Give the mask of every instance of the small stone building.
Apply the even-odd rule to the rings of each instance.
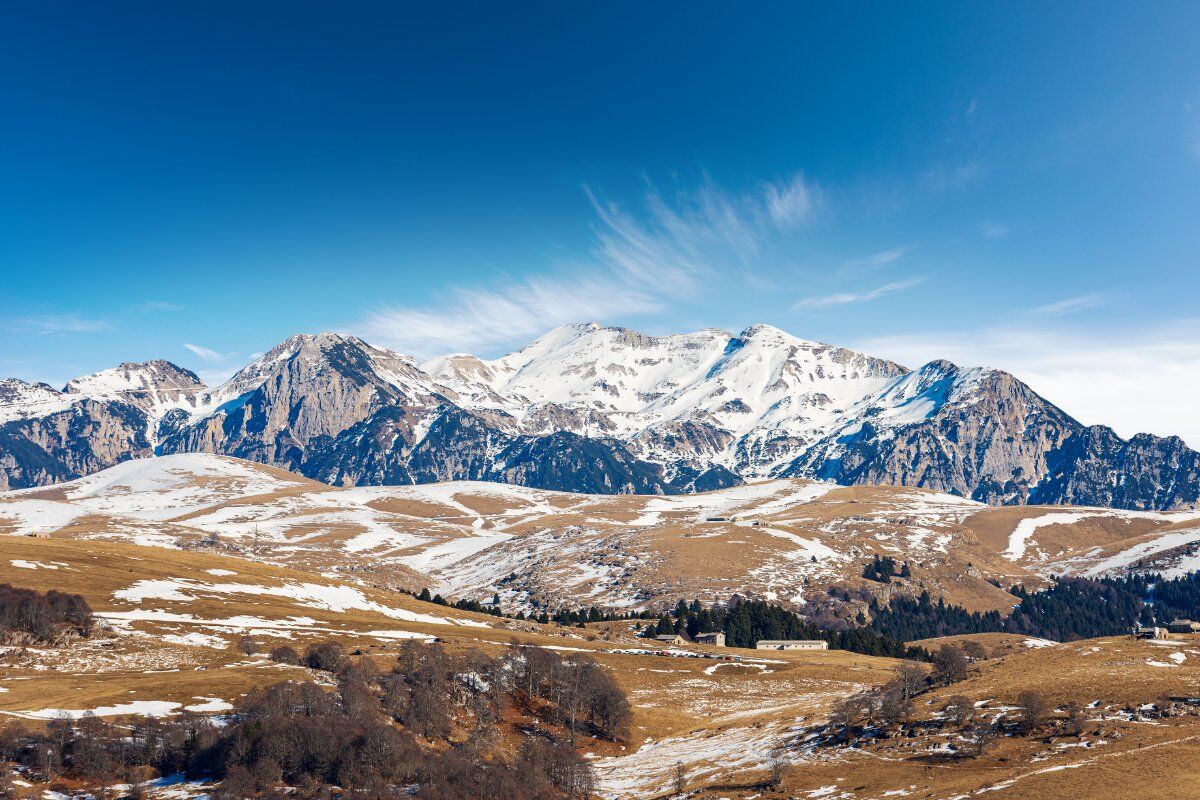
[[[701,632],[696,634],[693,638],[694,643],[698,644],[709,645],[720,647],[726,646],[726,640],[724,632]]]
[[[655,641],[663,644],[676,645],[681,645],[686,644],[686,640],[680,634],[671,634],[667,635],[658,635],[654,637]]]
[[[821,640],[760,640],[755,645],[756,649],[765,650],[828,650],[828,642]]]

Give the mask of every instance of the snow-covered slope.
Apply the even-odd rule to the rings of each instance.
[[[44,383],[27,383],[18,379],[0,379],[0,424],[16,420],[41,417],[62,411],[70,407],[76,398],[68,397]]]
[[[459,354],[432,360],[421,366],[439,381],[453,388],[465,406],[501,410],[518,419],[524,432],[537,434],[563,428],[585,435],[617,436],[630,439],[647,459],[668,461],[681,456],[665,442],[679,423],[699,423],[712,429],[722,446],[702,455],[747,477],[765,476],[796,455],[799,448],[838,421],[860,400],[883,390],[906,369],[896,364],[845,349],[799,339],[770,326],[755,325],[736,335],[711,328],[688,334],[652,337],[621,328],[606,328],[592,323],[559,327],[518,352],[490,362]],[[785,441],[793,446],[771,448]]]
[[[874,552],[910,559],[931,587],[944,584],[949,595],[974,606],[1007,600],[1002,591],[964,572],[972,562],[996,577],[1023,573],[961,534],[962,521],[987,508],[971,501],[931,492],[885,487],[868,490],[800,480],[764,481],[706,493],[676,496],[573,494],[495,483],[460,481],[421,485],[334,488],[260,464],[209,454],[182,454],[135,460],[62,485],[0,494],[0,533],[102,538],[163,546],[190,546],[215,535],[223,548],[261,560],[409,586],[431,585],[454,594],[487,599],[498,592],[511,607],[577,605],[585,600],[608,606],[647,606],[665,593],[721,599],[735,592],[805,602],[820,599],[822,585],[861,580],[862,565]]]
[[[122,402],[138,407],[146,414],[147,436],[152,443],[157,443],[160,425],[170,412],[175,411],[192,415],[202,408],[205,386],[196,374],[164,360],[155,360],[142,363],[123,363],[116,367],[69,381],[63,389],[64,395],[104,402]]]
[[[564,493],[497,483],[462,481],[406,486],[332,487],[261,464],[210,454],[182,454],[134,460],[55,487],[0,493],[0,533],[112,539],[161,546],[191,546],[217,536],[220,548],[258,560],[411,588],[424,585],[486,601],[497,593],[512,609],[587,604],[650,607],[684,598],[726,599],[734,593],[820,606],[828,602],[827,586],[856,586],[870,592],[901,590],[900,584],[883,586],[863,578],[863,567],[875,554],[910,563],[914,575],[903,591],[927,591],[974,609],[1008,608],[1012,597],[989,581],[1035,585],[1050,574],[1113,574],[1128,570],[1165,570],[1173,574],[1195,567],[1200,541],[1197,512],[1133,512],[1091,508],[992,507],[951,495],[902,487],[846,487],[806,480],[769,480],[708,492],[671,496]]]

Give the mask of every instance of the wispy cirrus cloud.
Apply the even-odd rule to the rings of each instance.
[[[765,184],[764,195],[768,213],[777,226],[783,229],[810,223],[821,202],[820,192],[810,183],[797,176],[781,184]]]
[[[854,292],[843,292],[803,298],[793,303],[791,307],[792,311],[819,309],[842,305],[868,302],[912,288],[922,283],[926,279],[922,276],[890,282],[866,291]]]
[[[879,269],[892,266],[904,258],[911,248],[907,246],[898,246],[874,253],[864,257],[853,259],[844,263],[842,267],[842,272],[857,272],[867,270]]]
[[[1043,317],[1060,316],[1097,307],[1105,304],[1111,300],[1110,294],[1097,292],[1080,295],[1064,299],[1030,309],[1024,315],[1031,317]]]
[[[498,281],[487,286],[451,287],[437,302],[425,307],[385,307],[369,311],[352,329],[369,340],[424,357],[453,350],[477,350],[518,343],[560,324],[661,312],[669,304],[709,291],[715,276],[723,269],[743,266],[781,233],[793,232],[809,224],[821,203],[821,191],[799,174],[784,181],[763,184],[748,194],[730,194],[707,180],[696,190],[667,196],[651,188],[638,214],[585,188],[594,210],[594,244],[588,257],[539,276]]]
[[[106,319],[84,317],[73,313],[64,314],[47,314],[15,318],[8,321],[7,326],[11,332],[44,335],[57,335],[91,333],[108,330],[111,326]]]
[[[134,310],[141,312],[177,312],[183,310],[183,306],[172,302],[153,300],[149,300],[135,306]]]
[[[206,363],[219,363],[226,360],[226,356],[210,348],[188,342],[184,342],[182,346],[191,352],[197,357]]]

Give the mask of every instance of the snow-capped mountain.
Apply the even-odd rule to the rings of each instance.
[[[54,482],[149,453],[213,452],[273,464],[334,484],[403,484],[458,479],[489,480],[571,491],[669,493],[718,488],[768,476],[815,477],[846,483],[892,483],[928,487],[994,503],[1070,503],[1164,509],[1192,506],[1200,493],[1200,456],[1177,439],[1140,435],[1126,442],[1102,426],[1086,428],[1008,373],[935,361],[914,370],[859,352],[797,338],[765,324],[735,334],[713,329],[660,337],[591,324],[558,327],[520,350],[492,361],[461,353],[418,362],[348,335],[294,335],[213,389],[166,361],[129,364],[69,382],[64,392],[11,380],[0,384],[0,485],[27,486]]]
[[[45,416],[69,408],[72,404],[72,399],[45,383],[28,383],[19,379],[9,378],[0,381],[0,424],[18,420]]]
[[[716,463],[745,477],[765,477],[777,471],[822,433],[838,423],[857,401],[885,388],[890,380],[907,372],[902,366],[841,348],[798,339],[770,326],[756,325],[735,336],[713,328],[683,335],[651,337],[626,330],[589,324],[557,328],[520,351],[488,363],[461,354],[424,363],[425,370],[457,392],[467,406],[500,410],[514,417],[523,433],[538,435],[564,429],[586,436],[613,436],[628,440],[635,452],[647,460],[669,464],[676,460]],[[685,441],[699,428],[709,431],[700,441]]]

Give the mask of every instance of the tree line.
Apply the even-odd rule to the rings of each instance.
[[[1032,592],[1019,584],[1010,589],[1015,601],[1012,613],[1006,617],[997,612],[970,612],[959,606],[932,600],[927,591],[916,598],[895,596],[885,607],[873,600],[870,605],[870,628],[881,634],[903,641],[969,633],[1005,632],[1063,641],[1125,634],[1138,622],[1144,625],[1163,625],[1176,618],[1195,618],[1200,615],[1200,572],[1168,580],[1152,574],[1100,578],[1056,577],[1047,589]]]

